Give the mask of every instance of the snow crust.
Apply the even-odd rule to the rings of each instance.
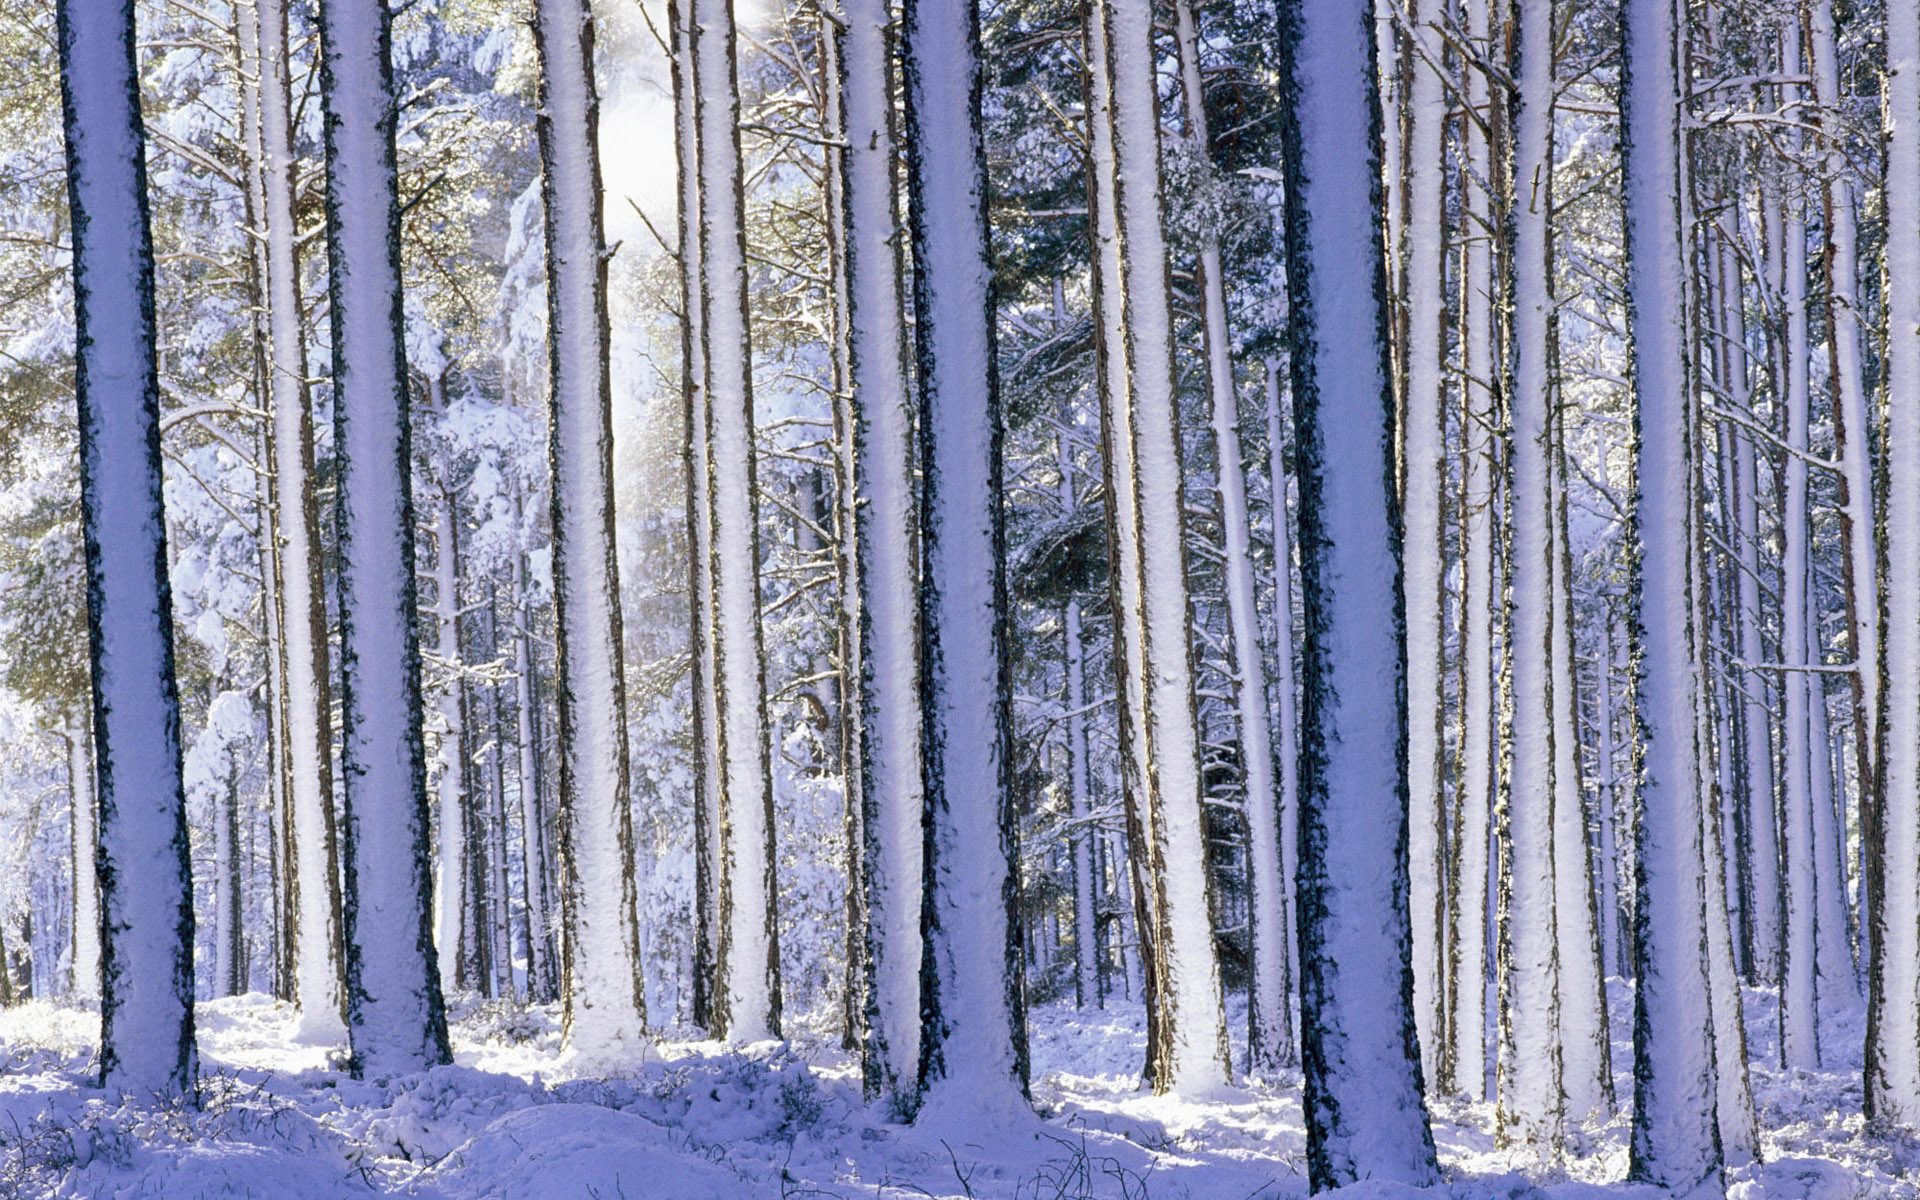
[[[23,1197],[241,1196],[319,1200],[389,1195],[441,1200],[621,1197],[675,1200],[760,1196],[993,1198],[1304,1197],[1304,1140],[1296,1074],[1204,1101],[1143,1092],[1134,1073],[1144,1051],[1144,1010],[1128,1003],[1089,1013],[1054,1005],[1031,1013],[1037,1115],[1022,1125],[894,1125],[861,1102],[858,1065],[834,1048],[766,1046],[744,1055],[716,1042],[664,1042],[662,1060],[621,1081],[586,1079],[560,1065],[557,1008],[475,1005],[454,1023],[455,1065],[358,1083],[331,1069],[326,1051],[299,1041],[297,1010],[257,993],[199,1005],[205,1083],[200,1111],[178,1105],[136,1106],[84,1085],[98,1024],[88,1012],[36,1002],[0,1012],[0,1049],[9,1064],[0,1087],[0,1193]],[[1756,1064],[1753,1084],[1765,1128],[1765,1165],[1732,1173],[1728,1200],[1898,1200],[1919,1196],[1920,1145],[1862,1133],[1856,1051],[1823,1071],[1784,1073]],[[1423,1188],[1373,1179],[1325,1194],[1348,1200],[1660,1200],[1660,1189],[1621,1183],[1627,1159],[1621,1120],[1569,1123],[1575,1154],[1534,1177],[1515,1173],[1512,1153],[1494,1146],[1492,1105],[1442,1100],[1433,1123],[1447,1183]],[[1756,1063],[1769,1062],[1778,1030],[1775,993],[1749,990],[1745,1000]],[[1616,1063],[1628,1063],[1630,988],[1609,980]],[[1857,1013],[1839,1031],[1846,1046],[1861,1044]],[[1244,1029],[1244,1007],[1233,998],[1231,1029]]]

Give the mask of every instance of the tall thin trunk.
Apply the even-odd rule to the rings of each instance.
[[[559,738],[558,802],[564,942],[562,956],[563,1042],[583,1059],[616,1060],[646,1053],[645,1006],[640,973],[618,565],[615,547],[609,325],[593,60],[593,23],[587,0],[537,0],[535,30],[541,65],[540,139],[545,213],[550,343],[550,443]]]
[[[321,584],[319,508],[314,486],[314,446],[295,222],[295,178],[286,0],[257,0],[267,303],[271,342],[267,404],[273,415],[273,527],[280,563],[278,594],[285,673],[286,746],[296,893],[293,909],[294,982],[303,1038],[334,1042],[344,1035],[337,834],[332,803],[332,738],[326,616]]]
[[[1816,1012],[1821,1021],[1820,1035],[1823,1062],[1834,1061],[1831,1025],[1837,1015],[1858,1012],[1861,999],[1853,954],[1844,856],[1845,826],[1839,811],[1842,776],[1837,767],[1824,683],[1824,672],[1809,677],[1811,691],[1809,740],[1812,750],[1812,836],[1810,846],[1813,862],[1816,980]],[[1811,614],[1809,631],[1815,662],[1821,659],[1818,617]]]
[[[186,1092],[195,1083],[194,928],[162,491],[153,267],[132,0],[62,0],[57,10],[76,321],[75,389],[78,411],[99,824],[98,864],[102,918],[101,1086],[137,1095]]]
[[[1018,928],[1018,854],[1013,806],[1012,715],[1002,478],[1002,426],[995,351],[977,0],[905,0],[902,17],[909,216],[913,258],[922,567],[919,596],[926,839],[920,1056],[921,1120],[973,1129],[978,1120],[1026,1112],[1027,1057]]]
[[[1141,567],[1138,541],[1129,532],[1138,526],[1137,499],[1129,482],[1133,473],[1134,412],[1127,398],[1131,386],[1126,355],[1125,295],[1117,212],[1108,21],[1103,3],[1088,3],[1082,9],[1087,79],[1088,198],[1097,385],[1100,394],[1106,528],[1110,553],[1109,588],[1122,799],[1125,813],[1126,876],[1134,953],[1127,963],[1140,977],[1128,979],[1130,995],[1139,994],[1145,1007],[1147,1051],[1142,1082],[1155,1087],[1162,1060],[1164,990],[1155,962],[1158,953],[1151,911],[1151,803],[1144,766],[1145,713],[1141,614],[1130,598],[1138,594]]]
[[[1674,299],[1685,294],[1679,146],[1678,39],[1674,0],[1626,0],[1621,94],[1630,338],[1633,363],[1636,494],[1632,526],[1638,553],[1628,593],[1637,664],[1636,707],[1641,758],[1637,793],[1635,1099],[1631,1137],[1630,1178],[1668,1188],[1681,1200],[1724,1194],[1720,1144],[1715,1122],[1715,1071],[1708,977],[1701,787],[1697,749],[1699,666],[1695,653],[1690,501],[1694,480],[1685,334],[1669,312]]]
[[[476,985],[469,952],[472,934],[469,855],[474,851],[468,836],[469,777],[464,718],[465,679],[461,668],[459,535],[452,491],[442,488],[434,507],[434,565],[435,601],[431,610],[436,656],[447,679],[438,699],[440,732],[435,773],[439,831],[435,861],[435,917],[442,992]],[[440,379],[428,381],[434,396],[433,412],[442,412]]]
[[[1150,0],[1107,0],[1096,6],[1106,20],[1114,228],[1117,238],[1126,391],[1109,400],[1129,407],[1129,470],[1115,481],[1131,493],[1132,522],[1118,532],[1135,543],[1138,589],[1119,598],[1138,612],[1141,722],[1129,750],[1143,756],[1134,776],[1146,785],[1145,804],[1157,1016],[1149,1049],[1154,1090],[1204,1094],[1225,1085],[1230,1076],[1219,972],[1214,953],[1207,884],[1199,733],[1195,718],[1180,442],[1177,421],[1172,319],[1160,168],[1160,125],[1152,56],[1152,13]]]
[[[736,1042],[751,1042],[779,1036],[781,1002],[776,913],[774,834],[758,587],[760,562],[742,172],[739,140],[734,18],[730,0],[691,0],[702,258],[702,314],[708,409],[708,469],[714,619],[710,644],[715,661],[714,697],[720,758],[717,964],[711,1004],[712,1032]]]
[[[1628,973],[1620,904],[1620,844],[1615,815],[1620,794],[1620,782],[1615,752],[1618,734],[1613,690],[1616,685],[1615,660],[1617,640],[1615,611],[1609,602],[1598,624],[1599,640],[1594,661],[1596,717],[1594,739],[1597,789],[1595,797],[1599,849],[1597,866],[1600,940],[1603,978],[1609,974],[1624,976]]]
[[[1888,5],[1883,110],[1885,145],[1883,192],[1887,237],[1884,268],[1886,325],[1884,462],[1885,484],[1882,668],[1879,760],[1866,873],[1870,918],[1864,1107],[1868,1119],[1920,1131],[1920,713],[1920,10]]]
[[[1338,0],[1284,0],[1280,10],[1286,191],[1286,234],[1292,381],[1299,451],[1300,519],[1305,615],[1299,901],[1302,1023],[1308,1162],[1315,1191],[1369,1178],[1425,1187],[1438,1177],[1414,1037],[1408,896],[1405,659],[1399,524],[1393,486],[1395,416],[1386,331],[1387,305],[1374,134],[1379,122],[1372,26]]]
[[[704,246],[698,152],[700,131],[694,77],[691,0],[669,0],[678,177],[678,248],[680,261],[682,380],[688,542],[693,761],[692,766],[696,894],[691,1016],[694,1024],[712,1029],[719,915],[721,770],[714,660],[712,503],[709,488],[709,412],[704,311]]]
[[[547,870],[546,829],[540,797],[540,775],[534,717],[536,694],[526,560],[524,554],[514,557],[514,589],[519,605],[519,619],[514,634],[514,655],[518,804],[522,830],[523,880],[529,948],[528,991],[530,999],[543,1001],[557,998],[550,878]]]
[[[834,658],[838,671],[833,721],[837,766],[842,782],[842,823],[846,870],[844,956],[842,1006],[842,1049],[857,1052],[866,1041],[866,935],[868,922],[864,892],[863,765],[861,761],[860,565],[856,543],[859,516],[855,488],[857,465],[850,321],[852,304],[847,245],[849,220],[845,174],[851,146],[847,143],[846,92],[842,77],[842,49],[838,32],[845,19],[823,11],[819,23],[822,131],[834,144],[822,148],[825,167],[823,193],[831,318],[830,343],[833,427],[833,491],[830,554],[835,570],[838,603],[834,632]]]
[[[1245,472],[1221,250],[1217,235],[1203,230],[1199,254],[1199,278],[1218,497],[1225,556],[1225,586],[1233,670],[1234,715],[1243,774],[1249,886],[1248,938],[1252,959],[1249,993],[1249,1070],[1271,1075],[1289,1058],[1291,1038],[1287,986],[1279,796],[1276,790],[1272,732],[1266,699]],[[1179,0],[1174,4],[1187,135],[1203,162],[1210,151],[1197,33],[1191,0]],[[1438,311],[1434,312],[1437,344]]]
[[[1768,675],[1760,670],[1747,670],[1740,675],[1743,761],[1738,775],[1745,780],[1744,815],[1747,843],[1744,865],[1749,885],[1743,891],[1750,979],[1758,983],[1773,983],[1779,979],[1779,855],[1775,809],[1775,766]],[[1756,457],[1753,433],[1730,430],[1733,460],[1732,530],[1739,559],[1736,607],[1732,615],[1738,629],[1739,658],[1749,665],[1766,660],[1762,628]],[[1724,216],[1717,240],[1719,331],[1724,356],[1721,379],[1730,406],[1743,413],[1751,410],[1742,282],[1732,218]]]
[[[1844,547],[1842,574],[1849,648],[1855,664],[1850,676],[1855,774],[1862,807],[1861,830],[1868,830],[1876,770],[1877,723],[1881,677],[1879,567],[1873,461],[1869,447],[1870,409],[1863,364],[1863,335],[1858,293],[1858,257],[1854,183],[1842,145],[1836,137],[1822,139],[1826,157],[1823,184],[1825,246],[1822,253],[1834,434],[1840,465],[1840,529]],[[1840,102],[1836,31],[1832,0],[1813,0],[1808,10],[1816,120],[1825,128],[1836,116]]]
[[[1296,895],[1299,797],[1297,688],[1294,665],[1293,514],[1288,501],[1289,468],[1281,412],[1281,364],[1270,357],[1263,364],[1272,545],[1274,654],[1271,684],[1274,695],[1278,780],[1275,801],[1278,812],[1278,845],[1281,875],[1278,901],[1284,976],[1280,1014],[1284,1019],[1281,1064],[1299,1065],[1292,1008],[1285,998],[1294,991],[1298,971],[1294,956],[1297,945]]]
[[[1603,982],[1602,943],[1598,926],[1587,791],[1579,758],[1580,732],[1572,600],[1572,565],[1568,529],[1564,414],[1555,413],[1550,465],[1552,490],[1551,513],[1552,698],[1554,730],[1554,804],[1555,922],[1559,967],[1560,1031],[1565,1115],[1577,1121],[1610,1114],[1614,1106],[1609,1028]]]
[[[1808,588],[1810,567],[1807,453],[1810,393],[1806,280],[1807,266],[1805,215],[1797,197],[1783,197],[1781,220],[1771,232],[1778,241],[1779,294],[1784,337],[1778,349],[1779,397],[1784,419],[1780,589],[1782,726],[1782,768],[1780,850],[1783,873],[1779,1012],[1781,1065],[1787,1069],[1816,1069],[1819,1063],[1815,986],[1811,761],[1808,664]],[[1781,70],[1790,77],[1802,72],[1797,19],[1779,31]],[[1800,100],[1796,84],[1780,87],[1782,106],[1798,107]],[[1801,139],[1789,128],[1778,135],[1788,153],[1795,153]]]
[[[450,1060],[431,919],[430,829],[422,730],[411,483],[411,449],[401,272],[389,10],[383,0],[332,0],[320,10],[328,172],[328,247],[333,343],[340,609],[351,616],[341,629],[342,734],[347,1018],[354,1074],[415,1071]]]
[[[1499,369],[1494,340],[1495,296],[1492,213],[1486,185],[1493,177],[1493,155],[1487,128],[1470,119],[1463,125],[1468,179],[1462,200],[1465,224],[1460,255],[1460,389],[1463,397],[1461,494],[1463,594],[1460,607],[1459,793],[1449,911],[1448,1048],[1436,1086],[1478,1100],[1487,1099],[1486,1040],[1487,910],[1492,889],[1489,841],[1498,753],[1493,640],[1497,592],[1494,576],[1497,422],[1496,377]],[[1478,45],[1488,39],[1488,3],[1476,0],[1465,7],[1469,37]],[[1483,71],[1467,73],[1468,100],[1477,109],[1492,113],[1489,84]]]
[[[98,838],[98,809],[89,723],[76,715],[69,717],[64,737],[66,743],[72,838],[73,912],[71,964],[71,995],[83,1004],[96,1002],[100,995],[101,949],[100,908],[96,862]]]
[[[1513,314],[1511,335],[1508,660],[1512,695],[1511,749],[1503,835],[1500,1088],[1503,1137],[1549,1155],[1558,1150],[1565,1114],[1562,1075],[1560,953],[1556,925],[1555,798],[1556,741],[1572,733],[1557,726],[1552,659],[1554,562],[1552,461],[1553,443],[1551,219],[1553,144],[1552,6],[1550,0],[1522,0],[1514,9],[1518,82],[1512,103],[1513,148],[1511,205]]]
[[[922,912],[924,881],[922,672],[919,620],[920,554],[915,539],[915,423],[908,381],[903,268],[898,228],[898,156],[887,0],[845,0],[840,64],[847,136],[844,163],[850,375],[853,416],[853,554],[857,563],[856,734],[860,781],[866,979],[864,1076],[868,1092],[904,1115],[915,1108],[921,1055]]]
[[[1442,619],[1444,430],[1444,210],[1446,169],[1442,129],[1449,117],[1437,51],[1429,59],[1430,26],[1438,25],[1445,7],[1440,0],[1416,0],[1412,27],[1400,33],[1407,50],[1404,163],[1400,178],[1405,210],[1400,266],[1404,279],[1404,338],[1400,346],[1402,490],[1407,656],[1410,911],[1412,924],[1414,1011],[1425,1079],[1439,1081],[1444,1073],[1446,896],[1444,864],[1447,828],[1442,695],[1443,623]]]

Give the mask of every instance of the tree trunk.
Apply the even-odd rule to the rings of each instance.
[[[1865,1051],[1865,1113],[1870,1121],[1920,1131],[1920,910],[1920,745],[1920,12],[1894,5],[1888,8],[1886,35],[1884,206],[1887,232],[1884,299],[1887,329],[1884,458],[1886,475],[1883,639],[1879,761],[1866,877],[1870,900],[1867,1037]]]
[[[1126,891],[1130,898],[1133,956],[1126,960],[1139,979],[1129,978],[1129,995],[1139,994],[1145,1008],[1147,1052],[1142,1071],[1142,1083],[1156,1087],[1163,1057],[1163,992],[1151,906],[1153,867],[1148,829],[1152,819],[1143,745],[1145,730],[1141,615],[1132,598],[1138,595],[1141,566],[1137,538],[1137,499],[1129,482],[1133,475],[1134,414],[1127,398],[1131,385],[1126,354],[1126,321],[1117,210],[1108,22],[1103,4],[1089,3],[1082,10],[1087,82],[1088,196],[1097,389],[1100,395],[1106,525],[1109,549],[1109,604],[1113,625],[1111,653],[1115,671],[1121,791],[1125,815]]]
[[[547,869],[546,830],[541,794],[537,738],[534,721],[536,697],[526,559],[524,554],[514,557],[514,586],[520,609],[514,640],[518,766],[519,812],[522,826],[523,874],[529,947],[529,999],[547,1001],[558,997],[550,879]]]
[[[98,864],[102,918],[101,1086],[140,1095],[185,1093],[195,1082],[193,955],[194,927],[163,506],[152,254],[135,44],[135,15],[132,0],[62,0],[57,9],[76,318],[75,390],[78,410],[99,823]]]
[[[965,1128],[1026,1113],[1027,1060],[1018,914],[1018,851],[1013,806],[1012,722],[1001,454],[1002,425],[995,352],[985,149],[982,136],[979,13],[976,0],[906,0],[902,17],[907,161],[913,262],[922,565],[919,598],[926,846],[920,1057],[921,1122]]]
[[[1199,279],[1223,549],[1234,702],[1234,726],[1238,735],[1247,833],[1249,899],[1248,920],[1252,967],[1249,990],[1249,1070],[1270,1076],[1283,1066],[1292,1049],[1287,990],[1286,926],[1280,839],[1280,797],[1276,791],[1272,733],[1266,699],[1245,473],[1221,250],[1215,233],[1202,231],[1199,255]],[[1175,9],[1186,131],[1199,159],[1211,166],[1198,40],[1191,0],[1176,0]]]
[[[1400,751],[1406,735],[1405,656],[1399,526],[1393,489],[1393,400],[1386,331],[1386,293],[1373,130],[1379,117],[1371,26],[1334,0],[1285,0],[1280,9],[1286,190],[1286,237],[1292,375],[1301,486],[1300,517],[1305,618],[1299,901],[1305,1118],[1311,1186],[1322,1191],[1367,1178],[1427,1187],[1438,1179],[1413,1028],[1407,865],[1408,779]]]
[[[901,249],[898,237],[897,143],[887,0],[846,0],[839,44],[847,145],[844,160],[850,371],[853,417],[853,532],[857,573],[857,753],[862,805],[867,1027],[862,1059],[867,1091],[902,1116],[914,1111],[921,1058],[922,898],[924,890],[921,670],[918,600],[920,556],[915,541],[915,425],[907,375]]]
[[[1158,103],[1152,63],[1152,15],[1149,0],[1106,0],[1095,6],[1106,22],[1114,229],[1117,236],[1125,391],[1107,398],[1130,409],[1128,470],[1115,481],[1130,492],[1132,523],[1119,527],[1120,536],[1134,541],[1138,568],[1134,590],[1119,599],[1137,612],[1142,724],[1128,750],[1143,757],[1133,776],[1146,787],[1144,809],[1157,1013],[1149,1046],[1154,1090],[1204,1095],[1225,1085],[1230,1077],[1218,966],[1214,954],[1207,884],[1199,733],[1195,718],[1184,518],[1185,504],[1176,406],[1167,246],[1163,230]]]
[[[711,1000],[713,1033],[739,1043],[778,1037],[780,1014],[773,817],[758,590],[759,546],[745,239],[735,56],[735,28],[730,0],[692,0],[692,19],[702,245],[702,315],[705,349],[714,616],[715,700],[720,755],[718,932],[716,976]]]
[[[1296,898],[1299,799],[1297,689],[1294,666],[1293,515],[1288,502],[1288,455],[1284,443],[1281,407],[1281,364],[1271,357],[1263,363],[1268,447],[1269,505],[1271,517],[1273,580],[1274,669],[1271,682],[1276,706],[1278,785],[1274,802],[1278,811],[1278,848],[1281,873],[1278,897],[1283,976],[1280,1014],[1286,1023],[1282,1030],[1281,1065],[1298,1066],[1298,1052],[1289,995],[1294,992],[1298,973],[1294,956],[1298,941]]]
[[[549,306],[553,561],[557,638],[560,785],[558,795],[564,945],[562,955],[563,1043],[584,1060],[621,1061],[649,1053],[640,973],[618,565],[615,551],[609,334],[591,13],[585,0],[537,0],[535,30],[542,68],[539,131],[543,171]]]
[[[1556,725],[1559,698],[1553,694],[1553,439],[1551,218],[1553,146],[1552,6],[1550,0],[1522,0],[1514,9],[1518,85],[1512,100],[1512,347],[1507,656],[1511,675],[1512,739],[1503,838],[1500,1087],[1502,1139],[1532,1148],[1545,1162],[1558,1152],[1565,1118],[1562,1070],[1560,956],[1556,920],[1556,741],[1573,733]]]
[[[1551,529],[1552,697],[1555,734],[1554,801],[1555,923],[1559,965],[1560,1031],[1565,1115],[1577,1121],[1610,1115],[1614,1108],[1609,1028],[1604,987],[1586,788],[1579,761],[1580,725],[1572,602],[1572,565],[1568,535],[1564,415],[1553,416]]]
[[[1495,292],[1492,213],[1486,187],[1471,180],[1493,180],[1493,154],[1486,127],[1469,119],[1463,125],[1470,179],[1462,199],[1466,225],[1460,265],[1460,382],[1464,407],[1461,481],[1463,593],[1460,620],[1459,795],[1449,913],[1448,1047],[1436,1085],[1445,1092],[1462,1092],[1475,1101],[1487,1099],[1486,1040],[1487,910],[1492,886],[1489,841],[1498,757],[1493,635],[1496,609],[1494,508],[1498,489],[1495,466],[1497,409],[1495,382],[1499,368],[1494,339]],[[1488,4],[1476,0],[1465,7],[1469,37],[1478,45],[1488,40]],[[1477,110],[1493,111],[1485,73],[1467,72],[1468,99]]]
[[[1627,0],[1623,18],[1625,80],[1621,95],[1630,333],[1634,372],[1636,497],[1632,519],[1639,556],[1630,584],[1631,625],[1639,667],[1636,707],[1642,763],[1637,796],[1635,1094],[1629,1178],[1669,1188],[1679,1200],[1724,1194],[1720,1146],[1715,1124],[1715,1073],[1708,977],[1701,781],[1697,755],[1699,670],[1692,630],[1694,583],[1689,494],[1694,482],[1685,335],[1670,310],[1685,289],[1679,155],[1675,0]]]
[[[465,682],[461,667],[458,529],[452,490],[442,487],[434,508],[434,566],[435,600],[430,612],[435,635],[435,655],[446,678],[437,701],[440,731],[434,771],[438,811],[434,906],[441,989],[445,993],[477,985],[471,953],[473,929],[468,917],[473,907],[468,859],[473,850],[468,834],[469,781],[464,718]],[[441,380],[435,378],[428,383],[434,398],[429,410],[442,414]]]
[[[1438,1082],[1444,1074],[1446,898],[1446,791],[1443,782],[1442,622],[1444,429],[1444,231],[1445,169],[1442,128],[1450,116],[1441,76],[1428,27],[1439,24],[1445,6],[1438,0],[1418,0],[1412,12],[1413,27],[1400,33],[1406,49],[1405,157],[1400,183],[1405,215],[1398,264],[1403,274],[1405,335],[1400,347],[1403,547],[1407,651],[1410,912],[1412,925],[1414,1010],[1424,1078]]]
[[[300,1036],[316,1042],[333,1042],[344,1034],[339,922],[338,849],[332,802],[332,736],[325,605],[321,585],[319,512],[314,487],[314,448],[295,224],[295,161],[291,111],[286,0],[258,0],[258,21],[266,282],[271,351],[266,402],[273,415],[273,527],[280,563],[278,597],[286,677],[284,707],[296,895],[293,929],[295,999],[301,1010]]]
[[[320,10],[328,172],[328,247],[333,343],[341,610],[353,617],[341,629],[346,978],[351,1067],[356,1076],[420,1070],[450,1060],[431,918],[429,835],[415,592],[411,449],[401,276],[389,9],[381,0],[332,0]]]
[[[96,861],[99,821],[89,723],[74,715],[69,717],[63,736],[66,744],[70,803],[73,882],[73,916],[71,962],[71,995],[82,1004],[96,1003],[100,997],[101,947],[100,909]]]
[[[678,177],[678,241],[682,311],[682,379],[688,538],[693,763],[692,768],[696,885],[695,937],[692,988],[692,1021],[703,1028],[714,1029],[713,996],[719,929],[721,755],[714,658],[712,502],[710,494],[709,408],[704,309],[704,252],[699,153],[700,125],[694,81],[692,0],[669,0]]]

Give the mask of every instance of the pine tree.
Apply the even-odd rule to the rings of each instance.
[[[644,999],[640,981],[618,570],[614,543],[613,454],[606,271],[597,135],[598,103],[593,80],[593,22],[585,0],[538,0],[535,29],[543,69],[540,118],[549,302],[553,555],[557,627],[561,897],[563,916],[562,986],[564,1042],[586,1060],[627,1058],[646,1052]]]
[[[294,211],[295,172],[286,0],[258,0],[257,13],[260,148],[264,270],[269,332],[266,402],[272,413],[272,525],[277,558],[276,619],[285,690],[282,706],[294,855],[288,865],[296,888],[289,933],[293,944],[294,982],[303,1035],[317,1041],[336,1041],[344,1034],[338,845],[332,799],[332,726],[325,604],[322,592],[319,508],[314,483],[314,444]]]
[[[1882,668],[1879,757],[1866,872],[1869,892],[1868,1024],[1865,1052],[1865,1112],[1870,1121],[1920,1131],[1920,914],[1915,913],[1920,892],[1920,183],[1920,13],[1890,5],[1886,22],[1884,212],[1886,217],[1885,486]]]
[[[1560,1021],[1560,952],[1555,921],[1555,739],[1572,734],[1555,726],[1552,664],[1553,562],[1551,242],[1553,131],[1552,5],[1549,0],[1524,0],[1513,9],[1518,86],[1512,94],[1512,196],[1506,209],[1512,237],[1511,434],[1509,453],[1508,658],[1513,702],[1509,780],[1500,830],[1503,856],[1501,903],[1502,956],[1500,1076],[1501,1128],[1505,1138],[1549,1155],[1558,1150],[1564,1121]]]
[[[1630,1178],[1668,1188],[1679,1200],[1722,1195],[1721,1146],[1715,1120],[1715,1071],[1708,976],[1701,784],[1696,746],[1699,673],[1694,636],[1694,570],[1689,491],[1694,482],[1686,345],[1668,307],[1684,293],[1676,20],[1673,0],[1628,0],[1624,12],[1622,112],[1629,313],[1635,406],[1635,498],[1632,511],[1637,554],[1629,598],[1638,675],[1635,693],[1641,759],[1637,814],[1635,933],[1635,1097],[1631,1141]]]
[[[383,0],[333,0],[321,9],[322,93],[326,109],[327,231],[333,348],[341,632],[341,677],[347,1023],[355,1075],[418,1070],[451,1060],[431,920],[430,828],[421,719],[420,657],[416,629],[411,446],[403,314],[389,10]]]
[[[137,1094],[183,1093],[195,1084],[194,927],[162,491],[153,257],[145,166],[146,143],[135,56],[135,15],[132,0],[62,0],[57,11],[76,318],[75,392],[78,406],[97,789],[99,902],[101,915],[101,1083],[111,1091]]]
[[[904,1116],[914,1109],[920,1060],[921,909],[924,886],[921,677],[918,601],[919,557],[915,541],[915,423],[907,372],[901,244],[896,236],[898,191],[893,68],[887,32],[891,14],[887,0],[845,0],[838,46],[846,137],[842,177],[845,195],[849,373],[852,406],[854,559],[858,563],[857,748],[862,810],[861,875],[866,922],[863,1069],[867,1090]]]
[[[1299,442],[1300,528],[1305,615],[1299,899],[1304,1103],[1311,1184],[1318,1191],[1369,1179],[1425,1186],[1438,1179],[1413,1026],[1408,898],[1405,655],[1399,525],[1393,493],[1393,410],[1375,141],[1379,117],[1371,24],[1346,0],[1285,0],[1280,9],[1282,64],[1292,388]],[[1351,283],[1357,269],[1372,276],[1362,287]]]
[[[781,1015],[773,814],[758,587],[760,557],[745,237],[734,19],[731,0],[691,0],[693,80],[701,233],[700,305],[707,412],[707,483],[713,571],[711,645],[716,733],[708,739],[719,755],[715,971],[709,1002],[712,1033],[740,1043],[779,1036]]]
[[[1012,774],[1012,717],[1002,479],[1002,419],[995,351],[985,149],[982,135],[979,12],[976,0],[906,0],[902,13],[909,228],[912,240],[920,498],[921,569],[919,603],[926,847],[919,1073],[922,1123],[967,1128],[1024,1114],[1027,1066]]]
[[[1215,959],[1205,873],[1203,798],[1189,639],[1190,611],[1184,523],[1185,502],[1176,411],[1172,316],[1160,164],[1160,127],[1151,53],[1152,15],[1148,0],[1105,0],[1090,7],[1089,21],[1104,21],[1105,111],[1112,135],[1103,161],[1097,144],[1093,170],[1111,175],[1113,239],[1111,291],[1120,344],[1102,347],[1116,358],[1103,387],[1111,441],[1124,435],[1129,444],[1111,463],[1114,536],[1130,541],[1131,569],[1122,569],[1116,601],[1127,613],[1117,621],[1131,642],[1126,670],[1138,689],[1138,721],[1123,740],[1123,753],[1134,757],[1128,779],[1140,787],[1141,838],[1131,844],[1148,887],[1152,984],[1147,1076],[1156,1091],[1202,1095],[1226,1085],[1230,1077],[1218,965]]]

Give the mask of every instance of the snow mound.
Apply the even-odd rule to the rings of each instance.
[[[578,1200],[582,1197],[645,1197],[649,1200],[709,1200],[748,1193],[745,1179],[688,1149],[676,1149],[668,1128],[625,1112],[584,1104],[547,1104],[514,1112],[493,1122],[421,1178],[418,1195],[444,1200]]]

